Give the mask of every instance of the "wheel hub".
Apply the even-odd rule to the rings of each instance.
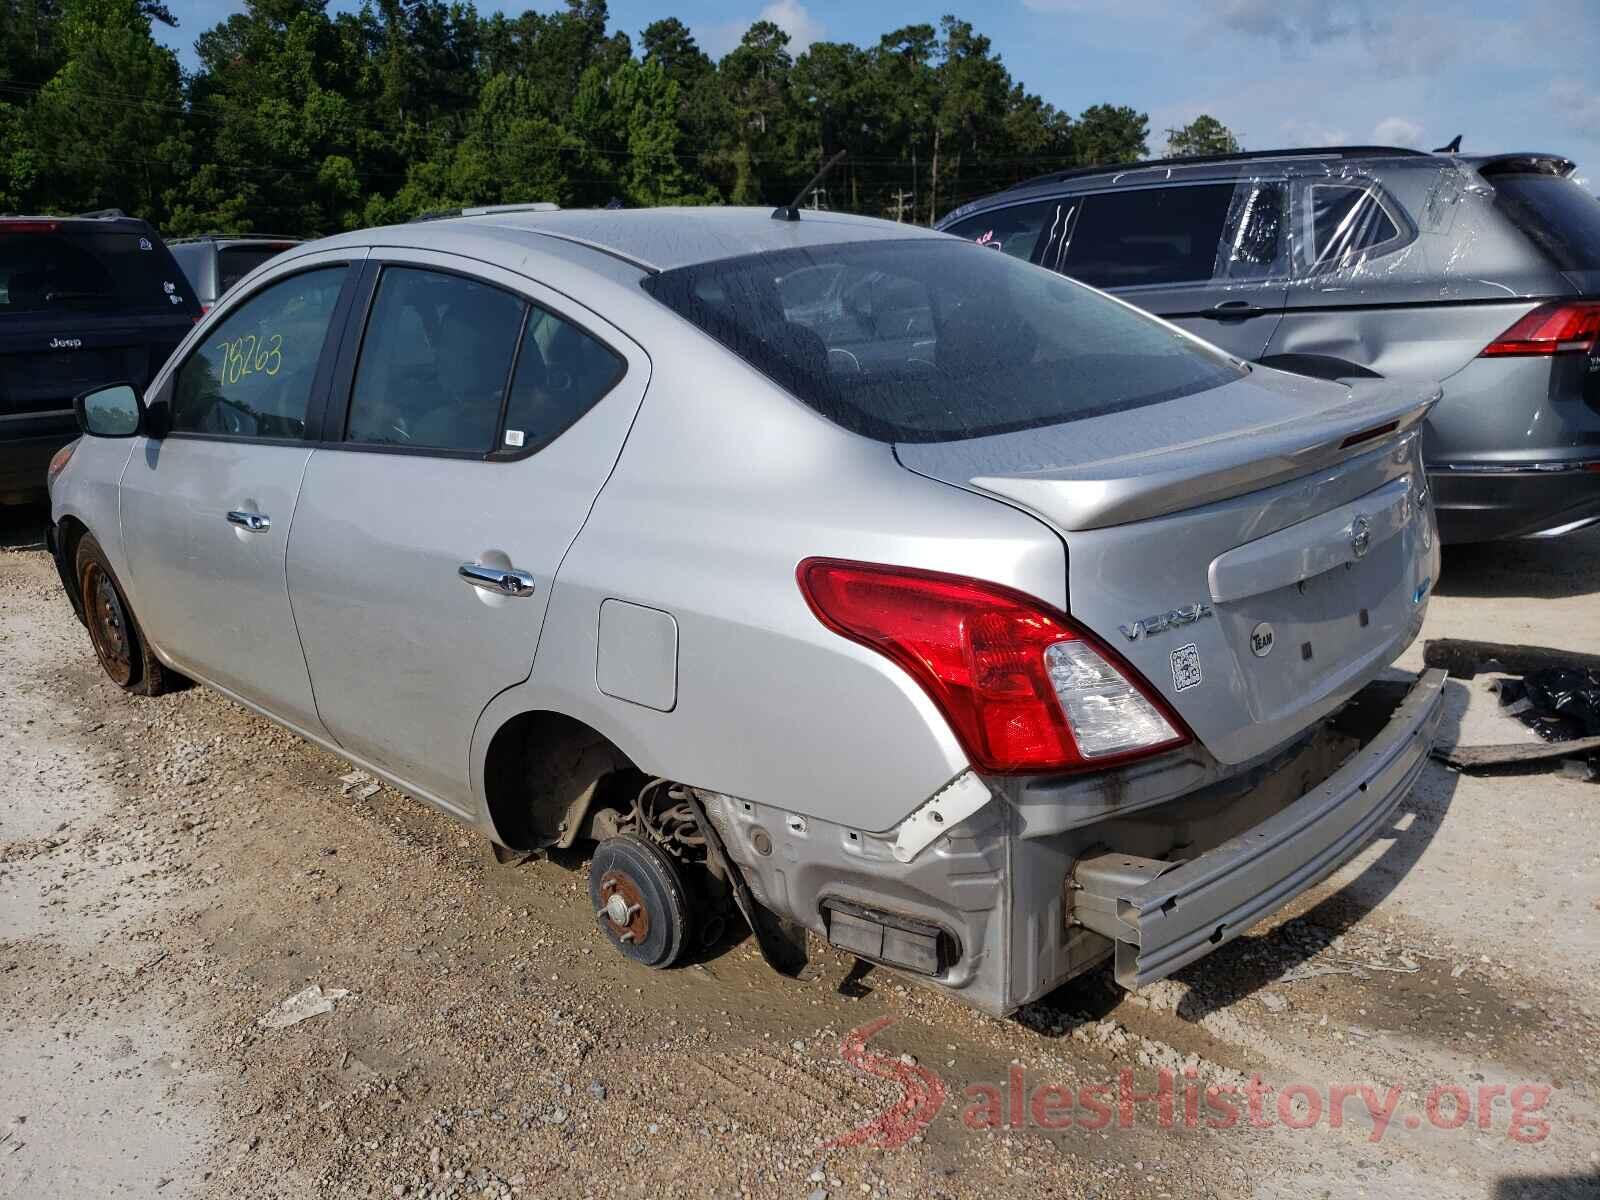
[[[621,942],[639,944],[649,936],[650,920],[641,892],[635,881],[622,871],[613,869],[601,878],[600,893],[605,898],[601,911],[612,933]]]

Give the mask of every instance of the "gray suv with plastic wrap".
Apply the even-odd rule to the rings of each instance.
[[[1476,156],[1376,147],[1269,151],[1101,167],[1047,175],[963,206],[940,222],[941,229],[1062,272],[1177,323],[1244,359],[1323,378],[1443,382],[1443,398],[1428,418],[1423,444],[1442,538],[1447,542],[1555,535],[1600,523],[1600,201],[1574,179],[1574,163],[1555,154],[1523,153]]]
[[[151,225],[112,210],[83,216],[0,216],[0,504],[43,499],[51,457],[79,433],[73,411],[74,397],[87,388],[116,379],[144,387],[191,329],[200,311],[189,283]]]

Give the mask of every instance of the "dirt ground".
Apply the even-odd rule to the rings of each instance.
[[[1432,764],[1396,823],[1347,868],[1275,919],[1166,982],[1130,996],[1093,974],[1009,1020],[996,1020],[825,951],[809,984],[772,977],[747,938],[666,974],[636,969],[613,953],[592,923],[582,862],[497,865],[481,839],[407,797],[341,781],[351,767],[201,688],[150,700],[126,697],[104,679],[38,540],[40,514],[9,512],[0,527],[0,1196],[26,1198],[733,1196],[1340,1197],[1591,1197],[1600,1195],[1600,853],[1595,836],[1600,786],[1550,772],[1473,779]],[[1600,536],[1449,553],[1426,632],[1600,649]],[[1450,684],[1447,735],[1474,743],[1526,737],[1479,681]],[[324,989],[332,1010],[276,1030],[258,1020],[310,984]]]

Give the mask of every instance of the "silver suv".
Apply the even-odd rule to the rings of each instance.
[[[595,843],[589,891],[601,929],[631,959],[662,967],[711,939],[737,908],[774,964],[799,971],[807,932],[1003,1014],[1111,955],[1127,985],[1158,978],[1229,940],[1347,859],[1387,823],[1425,762],[1439,716],[1440,673],[1403,686],[1375,680],[1419,631],[1438,561],[1418,434],[1435,389],[1368,381],[1346,386],[1248,365],[1072,280],[924,229],[822,213],[690,210],[492,214],[348,234],[286,251],[223,297],[144,393],[114,385],[79,397],[85,436],[54,479],[51,546],[102,664],[121,687],[149,695],[180,673],[216,688],[521,852]]]
[[[1379,147],[1270,151],[1072,171],[1036,179],[952,211],[939,228],[1070,275],[1173,321],[1245,359],[1324,378],[1443,381],[1444,397],[1430,415],[1423,441],[1441,533],[1447,542],[1561,534],[1600,522],[1600,201],[1573,180],[1573,162],[1548,154],[1452,155]]]

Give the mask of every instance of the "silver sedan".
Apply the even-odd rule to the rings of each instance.
[[[143,393],[113,382],[78,398],[83,437],[53,463],[51,548],[109,677],[142,696],[184,677],[202,682],[483,831],[502,855],[593,844],[588,887],[600,926],[624,955],[656,968],[708,950],[737,913],[780,971],[803,971],[808,934],[1003,1014],[1108,958],[1127,987],[1158,978],[1215,949],[1339,866],[1386,824],[1421,768],[1438,722],[1440,677],[1374,682],[1418,632],[1439,562],[1418,434],[1436,389],[1310,380],[1251,366],[1097,291],[979,246],[915,227],[812,211],[681,210],[484,212],[297,245],[253,272],[204,318]]]

